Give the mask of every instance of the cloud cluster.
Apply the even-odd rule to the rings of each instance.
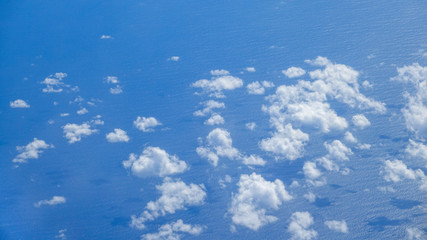
[[[263,139],[259,144],[260,148],[265,151],[270,152],[276,155],[276,159],[285,158],[289,160],[294,160],[299,158],[303,156],[304,151],[304,147],[309,139],[309,135],[305,133],[298,129],[294,129],[291,124],[288,124],[283,127],[279,127],[276,132],[274,132],[272,137]]]
[[[110,89],[110,93],[113,94],[119,94],[123,92],[122,87],[118,84],[120,83],[117,77],[115,76],[107,76],[106,78],[106,82],[109,84],[115,84],[115,86],[111,88]]]
[[[337,221],[339,220],[328,220],[330,221],[325,221],[325,225],[331,230],[338,232],[344,233],[348,233],[348,229],[347,224],[345,220]]]
[[[76,142],[81,141],[82,137],[84,137],[89,136],[98,131],[97,129],[91,129],[91,125],[89,123],[75,124],[68,123],[61,128],[63,128],[64,136],[68,141],[71,144]]]
[[[123,142],[128,142],[130,139],[125,131],[121,129],[114,129],[114,132],[109,132],[111,133],[106,134],[106,138],[108,142],[112,143]]]
[[[206,138],[207,142],[205,146],[201,146],[196,149],[196,151],[200,157],[207,159],[213,166],[217,166],[220,157],[225,157],[232,160],[241,160],[244,164],[249,165],[264,165],[265,161],[261,158],[255,155],[247,156],[239,152],[240,151],[232,146],[232,139],[230,134],[226,129],[216,128],[210,132]]]
[[[43,205],[55,205],[62,204],[66,203],[66,198],[62,196],[54,196],[49,200],[42,200],[34,204],[35,207],[41,207]]]
[[[18,146],[16,147],[18,152],[20,152],[12,161],[12,162],[17,163],[23,163],[27,162],[28,159],[38,159],[40,154],[43,153],[44,148],[45,149],[52,148],[55,146],[51,144],[47,144],[44,140],[40,140],[36,138],[34,138],[32,142],[29,143],[25,146]]]
[[[203,205],[206,197],[206,194],[204,185],[197,185],[192,183],[188,185],[180,180],[173,180],[167,177],[166,177],[162,185],[155,186],[162,193],[161,197],[155,201],[148,202],[145,208],[146,210],[138,216],[133,215],[132,218],[131,226],[140,229],[145,228],[144,222],[151,221],[161,216],[168,214],[172,214],[179,210],[184,209],[189,206],[198,206]]]
[[[426,161],[427,161],[427,145],[424,145],[424,144],[410,139],[409,142],[408,146],[406,147],[405,152],[410,156],[415,159],[420,159]]]
[[[142,117],[138,116],[136,120],[133,122],[135,127],[144,132],[150,132],[154,131],[154,128],[158,126],[162,125],[156,118],[152,117]]]
[[[13,108],[30,108],[30,105],[28,103],[21,99],[18,99],[12,102],[11,100],[10,105],[10,107]]]
[[[381,173],[386,181],[391,182],[395,182],[393,183],[399,182],[405,179],[418,181],[420,185],[420,190],[427,191],[427,177],[421,169],[418,169],[414,170],[410,168],[408,168],[406,164],[399,160],[395,160],[391,161],[390,160],[386,160],[383,167],[381,171]]]
[[[210,80],[204,79],[199,80],[195,82],[190,86],[202,89],[202,93],[197,93],[198,94],[207,94],[212,97],[220,98],[224,98],[225,96],[223,93],[224,90],[233,90],[239,88],[243,86],[243,82],[240,78],[229,75],[228,71],[224,70],[215,70],[211,71],[212,77]]]
[[[278,210],[283,202],[291,200],[292,197],[286,190],[283,182],[277,179],[273,182],[267,181],[260,175],[253,173],[250,175],[242,174],[238,183],[239,191],[233,195],[231,205],[229,212],[232,216],[233,223],[237,225],[241,225],[253,230],[257,230],[261,227],[265,225],[276,221],[278,218],[272,215],[267,215],[267,211]]]
[[[309,240],[317,238],[318,234],[315,230],[310,228],[314,223],[314,219],[313,218],[309,212],[296,212],[292,214],[290,219],[290,223],[288,227],[288,232],[292,235],[291,239],[294,240]]]
[[[53,74],[46,78],[40,83],[46,86],[41,90],[45,93],[57,93],[62,92],[64,87],[71,87],[63,82],[63,79],[67,77],[67,74],[65,73],[60,72],[58,73]]]
[[[405,96],[408,101],[406,106],[402,110],[403,114],[405,118],[407,129],[416,134],[417,137],[422,138],[427,137],[427,107],[425,104],[427,101],[427,67],[421,67],[418,63],[414,63],[413,65],[397,68],[398,76],[392,78],[391,80],[400,82],[409,83],[413,85],[415,89],[415,93],[406,93]]]
[[[198,110],[192,114],[195,116],[199,116],[200,117],[205,116],[209,114],[214,113],[213,110],[216,109],[221,109],[225,108],[225,104],[221,102],[218,102],[214,100],[210,100],[202,103],[204,106],[202,110]]]
[[[342,168],[342,161],[349,161],[349,156],[353,155],[353,153],[350,148],[349,148],[340,141],[339,140],[335,140],[330,143],[326,142],[325,141],[324,146],[328,153],[324,156],[319,158],[314,161],[308,161],[304,163],[303,170],[304,174],[306,178],[307,182],[315,186],[320,186],[326,184],[326,178],[323,177],[323,173],[318,167],[321,166],[328,171],[334,171],[339,172]],[[345,168],[342,171],[343,174],[347,174],[349,170]]]
[[[260,83],[258,80],[247,85],[247,90],[249,94],[256,95],[261,95],[265,93],[265,88],[269,88],[274,87],[274,83],[266,81],[264,81]]]
[[[123,161],[123,165],[126,169],[130,169],[134,175],[142,178],[146,177],[157,176],[162,177],[170,175],[184,172],[188,168],[186,163],[174,155],[170,155],[164,150],[158,147],[148,147],[143,150],[141,155],[134,154],[130,154],[129,159],[125,161]]]
[[[203,231],[204,227],[199,225],[196,225],[186,224],[180,219],[175,222],[162,225],[159,229],[157,233],[153,233],[145,234],[142,237],[143,240],[180,240],[184,233],[190,234],[196,236],[200,235]]]

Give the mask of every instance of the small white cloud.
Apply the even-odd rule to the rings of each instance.
[[[215,76],[228,75],[230,74],[229,71],[222,69],[219,70],[219,69],[215,70],[212,70],[210,71],[211,75]]]
[[[82,137],[89,136],[98,131],[95,129],[91,129],[91,126],[87,123],[79,124],[81,125],[68,123],[61,128],[63,128],[64,136],[68,141],[71,144],[76,142],[81,141]]]
[[[364,150],[368,150],[372,147],[370,146],[372,145],[368,144],[364,143],[366,144],[358,144],[357,147],[359,149]]]
[[[178,56],[173,56],[169,58],[168,57],[168,61],[172,61],[176,62],[179,61],[180,57]]]
[[[213,109],[220,109],[225,108],[225,104],[221,102],[218,102],[214,100],[208,100],[210,101],[203,102],[204,107],[202,110],[198,110],[192,114],[195,116],[199,116],[200,117],[205,116],[213,112]]]
[[[16,147],[18,152],[20,152],[12,161],[15,163],[23,163],[27,162],[28,159],[37,159],[39,158],[39,154],[43,153],[43,150],[46,149],[53,148],[54,146],[55,145],[47,144],[44,140],[40,140],[36,138],[34,138],[32,142],[31,142],[25,146],[18,146]]]
[[[366,80],[362,82],[362,86],[365,88],[373,88],[373,84],[372,84],[368,81]]]
[[[349,157],[347,157],[353,154],[353,153],[350,148],[346,147],[342,142],[338,140],[334,140],[333,142],[329,143],[325,142],[324,145],[328,153],[327,157],[333,160],[338,160],[342,161],[349,160]]]
[[[13,108],[30,108],[30,105],[28,103],[21,99],[18,99],[12,102],[11,100],[10,105],[10,107]]]
[[[123,92],[123,90],[121,86],[120,85],[116,85],[114,88],[110,88],[110,93],[113,94],[119,94]]]
[[[136,120],[134,122],[134,126],[140,130],[144,132],[152,132],[156,126],[158,126],[162,125],[156,118],[152,117],[142,117],[138,116]]]
[[[286,190],[283,182],[277,179],[273,182],[267,181],[260,175],[253,173],[250,175],[242,174],[238,183],[239,188],[238,193],[233,195],[231,206],[229,211],[232,216],[233,223],[237,225],[241,225],[253,230],[257,230],[264,225],[277,221],[278,218],[272,215],[267,215],[267,211],[277,211],[283,202],[291,200],[292,197]]]
[[[206,125],[217,125],[224,124],[225,122],[223,118],[223,117],[218,114],[214,113],[215,114],[212,114],[210,118],[203,123]]]
[[[250,122],[245,124],[246,128],[252,131],[257,127],[255,126],[257,126],[255,122]]]
[[[289,78],[292,78],[299,77],[303,76],[306,72],[304,69],[297,67],[291,67],[286,70],[284,70],[281,72]]]
[[[266,81],[262,81],[262,84],[264,88],[271,88],[275,86],[273,82]]]
[[[231,176],[227,175],[226,174],[224,178],[219,180],[218,182],[221,187],[221,188],[225,188],[226,186],[226,184],[231,183],[232,179]]]
[[[65,84],[63,81],[64,78],[68,76],[67,75],[66,73],[59,72],[61,73],[57,73],[53,74],[46,78],[40,83],[45,85],[47,86],[43,89],[41,90],[45,93],[57,93],[62,92],[64,87],[70,87],[70,86]]]
[[[344,140],[347,142],[352,143],[357,143],[357,139],[355,138],[351,132],[347,131],[344,136]]]
[[[143,178],[147,177],[156,176],[162,177],[170,175],[184,172],[187,168],[187,164],[174,155],[170,155],[164,150],[159,147],[149,147],[145,148],[141,155],[134,154],[130,154],[129,159],[123,162],[123,166],[127,169],[131,168],[130,169],[134,175]]]
[[[239,152],[240,151],[232,146],[232,139],[230,134],[226,129],[216,128],[210,132],[206,138],[207,142],[206,146],[197,147],[196,151],[200,157],[207,159],[212,165],[216,167],[218,163],[220,157],[225,157],[232,160],[238,160],[242,161],[245,165],[265,165],[266,162],[261,158],[255,155],[247,156]]]
[[[106,82],[109,84],[118,84],[119,82],[118,77],[114,76],[107,76],[106,78]]]
[[[88,110],[85,108],[83,108],[77,111],[78,116],[79,115],[83,115],[88,113]]]
[[[248,72],[256,72],[256,69],[253,67],[247,67],[245,70]]]
[[[338,232],[344,233],[348,233],[348,228],[345,220],[340,221],[336,220],[331,220],[329,221],[325,221],[325,225],[331,230]]]
[[[247,90],[249,94],[257,95],[261,95],[265,93],[265,89],[264,88],[258,81],[254,82],[253,82],[247,85]]]
[[[240,78],[229,75],[212,75],[214,76],[210,79],[212,80],[202,79],[197,81],[192,84],[191,86],[197,88],[201,88],[203,93],[207,94],[212,97],[220,98],[224,98],[225,96],[223,93],[224,90],[233,90],[237,88],[239,88],[243,86],[243,82]],[[200,93],[195,93],[198,94],[202,94]]]
[[[370,121],[362,114],[357,114],[359,115],[355,115],[352,117],[352,121],[355,126],[361,129],[363,129],[371,125]]]
[[[305,198],[311,203],[315,202],[316,198],[316,195],[311,192],[307,192],[309,193],[304,194],[304,198]]]
[[[48,200],[42,200],[34,204],[35,207],[41,207],[43,205],[55,205],[62,204],[66,203],[66,198],[62,196],[53,196],[52,199]]]
[[[304,151],[304,147],[309,139],[309,136],[305,133],[298,129],[294,129],[291,124],[287,124],[283,129],[279,129],[279,131],[275,132],[271,138],[267,138],[262,140],[259,144],[260,148],[265,151],[270,152],[276,155],[277,159],[283,157],[289,160],[294,160],[299,158],[303,156]]]
[[[62,229],[58,231],[58,235],[57,235],[54,237],[61,240],[65,240],[67,239],[66,234],[67,229]]]
[[[407,228],[406,231],[407,234],[406,237],[407,240],[423,240],[427,239],[427,237],[423,231],[417,228],[413,227],[409,228]]]
[[[61,113],[60,115],[61,117],[65,117],[71,115],[68,113]]]
[[[410,168],[408,168],[406,164],[399,160],[395,160],[391,161],[390,160],[386,160],[382,169],[380,173],[381,173],[386,181],[391,182],[399,182],[403,180],[403,179],[414,180],[418,181],[420,185],[420,190],[427,191],[427,177],[421,169],[418,169],[414,170]]]
[[[419,142],[415,142],[415,141],[410,139],[409,142],[408,146],[406,147],[405,152],[410,156],[415,159],[421,159],[425,161],[427,161],[427,145],[423,145],[425,144]]]
[[[180,218],[178,221],[171,223],[162,225],[157,233],[151,233],[142,235],[142,239],[145,240],[180,240],[184,233],[190,234],[196,236],[200,235],[203,231],[204,227],[199,225],[197,225],[185,224]]]
[[[157,218],[161,216],[165,216],[167,214],[172,214],[179,210],[182,210],[189,206],[198,206],[203,205],[205,200],[206,196],[205,188],[203,184],[197,185],[192,183],[188,185],[180,180],[173,181],[171,178],[166,177],[161,185],[156,186],[157,190],[161,192],[161,197],[155,201],[148,202],[145,208],[146,210],[139,215],[138,217],[134,215],[130,218],[132,218],[131,226],[140,229],[146,228],[144,224],[147,221],[152,221]]]
[[[114,132],[111,132],[106,135],[106,137],[107,141],[111,143],[124,142],[128,142],[130,139],[125,131],[121,129],[114,129]]]
[[[309,212],[296,212],[292,214],[290,219],[290,223],[288,227],[288,232],[290,232],[292,236],[291,239],[294,240],[309,240],[317,238],[318,234],[314,229],[310,229],[310,228],[314,223],[314,222],[313,218]]]
[[[102,39],[110,39],[113,38],[109,35],[103,35],[99,38]]]

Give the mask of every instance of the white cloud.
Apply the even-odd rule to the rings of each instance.
[[[62,229],[58,231],[58,235],[55,236],[55,238],[63,240],[66,240],[67,239],[66,234],[67,229]]]
[[[168,61],[175,61],[175,62],[179,61],[180,57],[178,56],[173,56],[169,58],[168,57]]]
[[[220,157],[225,157],[232,160],[241,160],[244,164],[249,165],[265,165],[266,162],[261,158],[255,155],[246,156],[241,153],[237,149],[232,146],[232,139],[230,134],[226,129],[216,128],[210,132],[206,138],[207,142],[206,146],[197,147],[196,151],[200,157],[207,159],[213,166],[217,166]]]
[[[225,188],[226,186],[226,184],[230,183],[232,180],[231,176],[227,175],[226,174],[224,178],[219,180],[218,182],[221,187],[221,188]]]
[[[290,232],[292,236],[291,239],[294,240],[309,240],[317,238],[318,234],[314,229],[310,229],[311,225],[313,225],[314,221],[313,218],[309,212],[296,212],[291,215],[290,221],[291,221],[288,227],[288,232]]]
[[[191,85],[192,87],[201,88],[203,93],[207,94],[212,97],[220,98],[224,98],[225,96],[223,93],[224,90],[233,90],[237,88],[239,88],[243,86],[243,82],[240,78],[229,75],[212,75],[214,76],[210,79],[212,80],[202,79],[195,82]],[[202,93],[198,93],[196,94],[200,94]]]
[[[272,137],[264,139],[259,143],[260,148],[265,151],[270,152],[278,156],[283,157],[289,160],[294,160],[303,156],[304,151],[304,147],[309,139],[309,136],[298,129],[293,129],[292,124],[287,124],[283,129],[279,129],[278,131],[274,133]]]
[[[149,147],[145,148],[141,155],[134,154],[130,154],[128,161],[123,161],[123,165],[126,169],[130,168],[133,174],[137,176],[142,178],[146,177],[157,176],[162,177],[170,175],[184,172],[187,168],[187,164],[174,155],[170,155],[164,150],[159,147]]]
[[[362,114],[357,114],[359,115],[355,115],[352,117],[352,121],[355,126],[361,129],[363,129],[371,125],[370,121]]]
[[[344,140],[350,143],[357,143],[357,139],[355,138],[351,132],[347,131],[344,136]]]
[[[62,196],[53,196],[52,199],[48,200],[42,200],[34,204],[35,207],[41,207],[43,205],[55,205],[62,204],[66,203],[66,198]]]
[[[11,100],[10,105],[10,107],[13,108],[30,108],[30,105],[28,103],[21,99],[18,99],[12,102]]]
[[[245,124],[246,128],[252,131],[257,127],[255,126],[257,126],[255,122],[250,122]]]
[[[83,115],[88,113],[88,110],[85,108],[83,108],[77,111],[78,116],[79,115]]]
[[[81,141],[82,137],[89,136],[98,131],[99,130],[93,129],[91,129],[91,126],[87,123],[79,124],[81,125],[68,123],[61,128],[63,128],[64,136],[68,141],[71,144],[76,142]]]
[[[162,125],[157,119],[153,117],[149,117],[147,118],[138,116],[136,120],[134,122],[134,126],[140,130],[144,132],[152,132],[156,126]]]
[[[53,148],[54,146],[55,145],[47,144],[44,140],[40,140],[36,138],[34,138],[32,142],[31,142],[25,146],[18,146],[16,147],[18,152],[20,152],[12,161],[15,163],[23,163],[27,162],[28,159],[38,159],[40,154],[43,153],[43,149]]]
[[[118,77],[114,76],[107,76],[106,78],[106,82],[109,84],[118,84],[119,82]]]
[[[304,197],[305,198],[311,203],[315,202],[316,198],[316,195],[311,192],[307,192],[309,193],[303,195]]]
[[[102,39],[110,39],[113,38],[109,35],[103,35],[99,38]]]
[[[247,67],[246,70],[248,72],[256,72],[256,69],[253,67]]]
[[[232,216],[232,220],[234,224],[244,226],[253,230],[257,230],[261,227],[265,225],[276,221],[278,218],[272,215],[267,215],[267,211],[278,210],[284,201],[288,201],[292,199],[292,197],[286,190],[283,182],[277,179],[273,182],[267,181],[260,175],[253,173],[250,175],[242,174],[238,183],[239,188],[238,193],[233,195],[231,206],[229,211]]]
[[[336,220],[331,220],[329,221],[325,221],[325,225],[331,230],[338,232],[344,233],[348,233],[348,228],[345,220],[340,221]]]
[[[412,64],[414,65],[397,68],[398,75],[390,80],[394,80],[406,83],[411,83],[415,88],[416,92],[411,94],[407,93],[405,95],[408,100],[406,107],[402,109],[405,119],[407,128],[418,136],[418,137],[423,138],[427,136],[427,106],[424,104],[427,100],[427,67],[423,67],[416,63]]]
[[[201,234],[203,231],[204,226],[196,225],[186,224],[180,219],[175,222],[162,225],[157,233],[151,233],[143,235],[142,238],[144,240],[180,240],[183,234],[184,233],[185,233],[197,236]]]
[[[65,117],[71,115],[68,113],[61,113],[60,115],[61,117]]]
[[[229,71],[222,69],[218,70],[218,69],[216,70],[212,70],[210,71],[211,75],[216,76],[224,75],[228,75],[230,74]]]
[[[338,140],[334,140],[333,142],[329,144],[330,143],[325,142],[324,145],[328,153],[327,157],[334,160],[341,160],[339,161],[349,160],[348,156],[353,154],[350,148],[346,147],[342,142]]]
[[[203,123],[206,125],[217,125],[224,124],[225,122],[223,118],[223,117],[218,114],[214,113],[215,114],[212,114],[210,118]]]
[[[121,86],[120,85],[116,85],[114,88],[110,88],[110,93],[113,94],[119,94],[123,92],[123,90]]]
[[[269,88],[274,87],[274,83],[266,81],[260,82],[256,81],[247,85],[247,90],[249,94],[257,95],[261,95],[265,93],[265,88]]]
[[[422,230],[421,230],[417,228],[411,227],[406,229],[407,236],[406,234],[406,239],[411,240],[425,240],[427,237]]]
[[[284,70],[281,72],[289,78],[292,78],[299,77],[303,76],[306,72],[304,69],[297,67],[291,67],[286,70]]]
[[[303,167],[303,171],[305,176],[310,179],[316,179],[322,176],[322,172],[318,169],[316,163],[314,162],[308,161],[304,163]]]
[[[125,131],[121,129],[114,129],[114,132],[109,132],[111,133],[106,134],[106,138],[108,142],[112,143],[123,142],[128,142],[130,139],[127,135],[126,131]]]
[[[64,78],[68,76],[67,75],[66,73],[59,72],[61,73],[56,73],[44,79],[45,80],[40,83],[45,85],[47,86],[43,89],[41,90],[45,93],[58,93],[63,91],[63,87],[70,87],[70,86],[65,84],[63,81]]]
[[[144,222],[151,221],[161,216],[168,214],[172,214],[179,210],[186,209],[187,206],[198,206],[203,205],[206,197],[206,194],[204,185],[197,185],[192,183],[188,185],[180,180],[176,180],[174,181],[166,176],[162,185],[156,186],[157,190],[162,193],[161,197],[155,201],[148,202],[145,208],[146,210],[139,215],[138,217],[133,214],[132,219],[131,226],[141,229],[145,228]]]
[[[225,108],[225,104],[221,102],[218,102],[214,100],[208,100],[210,101],[203,102],[204,108],[193,113],[194,116],[205,116],[213,112],[212,110],[215,109],[220,109]]]
[[[421,159],[427,161],[427,145],[423,145],[425,144],[419,142],[415,142],[415,141],[410,139],[409,142],[410,142],[407,147],[406,146],[405,152],[413,158],[417,159]]]
[[[265,90],[263,86],[257,81],[256,81],[254,82],[253,82],[247,85],[247,90],[249,94],[257,95],[261,95],[265,93]]]
[[[381,171],[381,173],[386,181],[391,182],[399,182],[405,179],[414,180],[418,181],[420,185],[420,190],[427,191],[427,177],[421,169],[418,169],[414,170],[410,168],[408,168],[406,164],[399,160],[395,160],[391,161],[390,160],[386,160],[383,167]]]

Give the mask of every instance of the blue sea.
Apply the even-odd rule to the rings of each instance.
[[[410,139],[417,138],[407,127],[402,110],[408,102],[405,91],[411,96],[415,95],[413,85],[389,80],[398,75],[397,68],[416,63],[427,67],[427,2],[418,0],[396,1],[332,0],[198,1],[107,0],[19,1],[2,0],[0,7],[0,239],[141,239],[142,235],[158,232],[161,226],[182,219],[184,223],[204,227],[200,234],[178,233],[181,239],[310,239],[426,239],[427,231],[427,191],[420,191],[417,179],[402,179],[396,183],[384,179],[384,160],[400,159],[411,169],[419,169],[427,174],[426,160],[408,158],[405,151]],[[334,63],[347,65],[359,73],[360,93],[386,105],[387,111],[383,114],[357,109],[335,100],[329,102],[331,109],[350,123],[347,130],[324,133],[306,126],[293,125],[310,135],[302,157],[295,160],[279,159],[260,148],[260,142],[274,133],[269,114],[261,109],[270,105],[269,98],[280,85],[295,85],[299,79],[311,81],[308,72],[323,68],[304,62],[324,56]],[[293,199],[282,202],[277,209],[267,209],[267,213],[277,219],[255,230],[235,223],[229,210],[239,190],[240,175],[258,173],[268,182],[280,180]],[[131,227],[131,215],[138,215],[146,209],[147,203],[162,197],[158,187],[167,177],[189,183],[202,184],[206,195],[203,204],[189,205],[145,223],[144,230]],[[353,153],[345,164],[349,174],[323,171],[328,183],[322,186],[308,186],[303,170],[304,163],[326,155],[324,143],[342,138],[348,129],[360,143],[371,144],[371,149],[362,149],[347,143]],[[158,147],[186,162],[187,171],[165,176],[138,177],[122,165],[132,153],[139,155],[149,146]],[[217,127],[229,131],[233,146],[243,154],[256,154],[266,161],[265,165],[245,165],[241,161],[220,157],[217,167],[198,154],[195,149],[206,144],[208,134]],[[223,91],[225,98],[214,98],[191,85],[198,80],[214,78],[209,71],[222,68],[244,83],[240,88]],[[291,215],[296,212],[309,212],[314,222],[307,228],[316,231],[316,237],[296,238],[289,229]],[[192,113],[203,108],[203,102],[210,100],[224,102],[225,108],[215,110],[225,119],[224,124],[213,126],[203,124],[208,117],[197,117]],[[43,150],[37,158],[28,158],[26,163],[13,162],[19,152],[16,147],[28,145],[35,137],[55,146]],[[90,123],[95,132],[71,144],[64,136],[64,125]],[[56,73],[66,73],[62,92],[45,94],[43,81]],[[133,125],[138,116],[153,117],[162,124],[145,133]],[[261,95],[249,95],[246,86],[254,81],[275,83]],[[112,144],[105,136],[117,128],[125,130],[131,140]],[[369,119],[371,125],[361,131],[352,124],[352,116],[362,113]],[[333,231],[324,223],[329,220],[345,220],[348,233]],[[288,78],[281,72],[293,66],[303,68],[308,74],[297,78]],[[65,196],[66,203],[34,205],[53,196]],[[106,82],[109,75],[117,77],[122,93],[113,95],[109,90],[117,85]],[[20,98],[29,104],[28,108],[11,107],[11,102]],[[312,203],[302,196],[311,191],[317,196]],[[257,123],[252,132],[244,125],[250,122]],[[411,236],[407,229],[415,229],[421,238]],[[232,179],[223,186],[218,182],[227,176]],[[87,108],[88,113],[80,115],[75,112]],[[368,81],[373,87],[362,87],[363,81]],[[96,119],[102,120],[104,124],[93,124]],[[380,191],[390,186],[394,191]],[[247,71],[251,66],[257,71]]]

